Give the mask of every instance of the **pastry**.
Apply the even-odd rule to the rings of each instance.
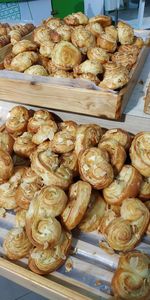
[[[122,66],[118,66],[118,68],[110,70],[107,70],[105,71],[103,80],[100,82],[99,86],[103,88],[115,90],[116,89],[122,88],[124,85],[128,83],[129,79],[129,73],[127,73],[127,69],[126,68]]]
[[[57,125],[54,120],[50,120],[46,122],[46,124],[41,125],[38,130],[37,133],[34,134],[32,138],[32,142],[38,145],[42,143],[47,140],[53,140],[54,136],[54,135],[57,131]]]
[[[20,41],[21,41],[22,36],[20,30],[18,29],[14,29],[9,32],[10,40],[11,44],[14,45]]]
[[[14,57],[14,56],[11,52],[5,56],[4,59],[3,64],[5,69],[10,70],[12,70],[11,65],[12,60]],[[1,40],[0,43],[1,45]]]
[[[46,41],[40,45],[40,47],[39,51],[42,56],[49,58],[51,58],[52,54],[52,51],[54,47],[55,43],[51,41]]]
[[[15,142],[13,148],[15,153],[20,156],[25,157],[30,157],[31,153],[36,149],[36,144],[32,141],[33,135],[32,133],[28,132],[24,132],[23,134],[15,139]]]
[[[104,64],[108,61],[109,61],[110,56],[104,49],[97,47],[92,47],[94,48],[90,48],[87,53],[87,56],[89,60],[93,61],[97,61],[102,64]]]
[[[45,68],[47,71],[48,73],[48,68],[49,58],[47,57],[42,56],[39,52],[38,59],[37,63]]]
[[[52,113],[48,112],[50,111],[42,110],[37,110],[34,114],[32,118],[30,118],[28,122],[27,129],[28,131],[33,133],[37,133],[38,129],[39,131],[40,126],[45,125],[49,123],[49,120],[53,120],[54,119]]]
[[[64,24],[64,22],[62,19],[58,18],[55,18],[51,17],[43,21],[43,23],[44,25],[52,30],[55,30]]]
[[[106,204],[104,200],[100,194],[99,191],[93,190],[91,194],[91,196],[89,204],[85,214],[79,225],[79,229],[84,232],[91,232],[98,229],[99,226],[102,218],[103,217],[105,212]]]
[[[15,56],[16,55],[23,52],[28,51],[36,51],[37,49],[37,44],[34,42],[27,40],[21,40],[12,47],[12,52]]]
[[[15,137],[22,134],[25,130],[26,131],[28,121],[30,116],[29,113],[28,109],[22,106],[14,106],[9,113],[8,117],[6,121],[6,130]]]
[[[83,217],[85,213],[89,203],[91,194],[91,185],[88,183],[80,180],[70,186],[69,191],[69,201],[66,207],[61,215],[62,221],[65,226],[68,230],[72,230],[74,228],[79,224]]]
[[[116,63],[117,65],[121,65],[125,67],[130,70],[131,70],[132,66],[136,63],[137,59],[137,55],[135,54],[130,53],[132,52],[125,52],[121,51],[119,52],[115,52],[111,57],[112,61]]]
[[[7,23],[2,23],[4,24],[0,23],[0,36],[3,36],[8,34],[10,29],[10,25]]]
[[[96,37],[97,37],[103,32],[104,32],[103,28],[100,23],[96,22],[90,22],[86,25],[85,29],[89,31]]]
[[[101,48],[106,50],[107,51],[113,53],[116,49],[117,47],[117,43],[115,38],[110,35],[106,33],[102,33],[102,35],[101,33],[97,39],[97,46],[101,47]]]
[[[11,63],[11,70],[21,72],[23,72],[38,61],[38,54],[36,52],[30,51],[26,51],[21,53],[20,53],[16,55],[16,56],[12,58]]]
[[[53,77],[58,78],[68,78],[73,79],[74,77],[72,72],[68,72],[64,70],[57,70],[53,73]]]
[[[114,27],[116,26],[111,25],[106,27],[105,28],[105,33],[111,36],[112,36],[113,39],[117,41],[118,37],[118,33],[116,28]]]
[[[14,140],[12,136],[7,132],[5,130],[1,132],[0,133],[0,149],[1,149],[8,152],[11,155],[13,151]]]
[[[98,15],[96,16],[95,16],[89,19],[89,23],[93,23],[94,22],[95,23],[96,22],[100,23],[102,27],[105,27],[111,25],[112,21],[111,17],[103,15]]]
[[[111,209],[109,209],[105,211],[104,214],[101,219],[98,230],[104,235],[106,234],[106,230],[108,226],[111,222],[117,218],[117,216],[115,212]]]
[[[135,197],[138,195],[142,181],[142,177],[140,174],[133,166],[129,165],[124,165],[123,167],[117,176],[111,184],[107,187],[103,189],[103,196],[107,203],[114,205],[120,205],[123,201],[125,199],[131,197]]]
[[[134,32],[132,27],[128,24],[121,21],[119,21],[117,26],[118,34],[118,38],[120,43],[124,45],[128,44],[130,44],[128,45],[133,44],[134,40]]]
[[[50,28],[48,28],[44,26],[41,26],[37,27],[34,31],[33,36],[34,42],[35,42],[40,45],[46,42],[51,40],[51,32]]]
[[[61,36],[61,40],[67,41],[70,42],[71,40],[71,31],[72,31],[70,26],[67,25],[67,24],[63,24],[65,25],[62,25],[56,29],[56,32]]]
[[[132,142],[130,149],[130,156],[132,165],[144,176],[146,177],[150,177],[150,132],[141,132],[137,134],[136,134]]]
[[[109,165],[107,152],[104,151],[97,148],[92,147],[92,148],[87,149],[82,152],[80,152],[78,159],[79,167],[79,171],[81,179],[88,182],[92,185],[93,188],[98,189],[102,189],[110,185],[113,180],[114,176],[112,167],[110,164]]]
[[[33,75],[44,76],[48,76],[47,70],[42,66],[40,65],[35,65],[31,66],[23,72],[26,74]]]
[[[140,187],[140,192],[139,190],[138,198],[139,198],[143,201],[150,200],[150,177],[143,177],[143,179],[142,183]]]
[[[80,74],[74,74],[74,77],[78,79],[79,77],[79,79],[83,79],[86,80],[91,81],[97,85],[101,82],[100,81],[99,78],[95,75],[91,73],[81,73],[83,74],[78,75]]]
[[[103,73],[103,69],[100,62],[92,60],[85,60],[84,62],[77,66],[73,69],[75,74],[90,73],[96,75],[102,73]]]
[[[141,49],[144,45],[144,42],[142,38],[140,37],[134,37],[134,45],[136,45],[141,51]]]
[[[56,66],[52,61],[53,60],[49,60],[48,65],[47,63],[47,68],[50,75],[51,76],[52,76],[58,71],[66,71],[64,70],[63,70]]]
[[[76,12],[78,13],[73,13],[65,17],[64,20],[66,24],[71,26],[86,25],[88,22],[88,17],[84,14],[81,12]]]
[[[15,221],[16,227],[25,227],[26,219],[26,214],[27,210],[25,209],[21,209],[16,212]]]
[[[122,145],[125,149],[126,150],[128,150],[129,149],[131,145],[132,139],[131,135],[126,131],[122,130],[124,129],[117,128],[113,128],[115,129],[110,129],[105,132],[101,139],[101,143],[102,142],[106,139],[108,138],[113,139],[114,139]]]
[[[89,31],[84,28],[85,27],[79,26],[74,29],[71,34],[71,40],[73,45],[79,48],[82,54],[86,54],[88,50],[90,47],[94,47],[96,44],[96,40],[94,35]]]
[[[5,182],[10,178],[13,173],[13,161],[11,157],[8,152],[4,151],[5,150],[0,149],[0,184],[4,183]]]
[[[137,57],[140,51],[140,50],[137,45],[133,44],[131,45],[123,45],[119,46],[118,51],[121,52],[129,54],[131,54]]]
[[[9,44],[10,40],[10,39],[11,38],[6,35],[2,36],[0,36],[0,49],[4,47],[5,45]]]
[[[10,260],[17,260],[22,258],[28,255],[30,250],[32,246],[27,236],[25,230],[21,227],[17,227],[19,228],[14,228],[9,231],[4,240],[3,245],[4,251],[7,256]]]
[[[61,155],[60,160],[61,164],[68,168],[72,171],[74,176],[77,176],[79,174],[78,169],[78,159],[77,155],[75,151],[69,151],[71,152],[64,153]]]

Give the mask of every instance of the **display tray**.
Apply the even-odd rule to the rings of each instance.
[[[50,77],[44,77],[27,75],[15,72],[12,72],[4,70],[0,71],[0,99],[8,101],[12,101],[16,102],[19,101],[23,104],[25,103],[53,109],[84,114],[111,119],[119,120],[130,97],[143,67],[145,61],[149,52],[149,47],[144,46],[139,55],[137,62],[130,72],[130,79],[127,85],[119,91],[106,90],[98,87],[90,81],[75,79],[58,79]],[[143,30],[134,32],[139,36],[143,36]],[[149,36],[149,31],[144,32],[145,37]]]
[[[68,260],[71,265],[70,272],[65,264],[56,271],[46,276],[42,276],[35,274],[28,269],[27,264],[27,259],[23,259],[19,261],[11,262],[5,257],[2,246],[4,238],[10,228],[14,227],[15,218],[14,213],[9,211],[4,218],[0,216],[0,274],[5,277],[15,282],[36,292],[49,299],[58,300],[90,300],[107,299],[111,300],[113,299],[111,287],[111,282],[114,270],[117,268],[120,253],[111,252],[104,248],[100,247],[100,242],[104,239],[102,235],[95,232],[86,234],[75,230],[73,232],[72,250]],[[133,117],[129,124],[125,124],[121,127],[135,133],[139,131],[137,124],[140,124],[141,131],[149,129],[149,123],[144,127],[140,121]],[[93,118],[80,116],[71,114],[66,114],[59,112],[56,113],[63,119],[71,119],[79,123],[93,122]],[[1,124],[5,121],[7,114],[14,104],[0,101],[0,112]],[[150,236],[144,236],[142,240],[136,249],[141,251],[150,255]],[[95,119],[97,124],[110,128],[120,127],[117,122],[106,120],[101,120]]]

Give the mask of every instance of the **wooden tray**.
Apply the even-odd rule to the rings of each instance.
[[[144,107],[144,112],[148,114],[150,114],[150,82],[149,82],[146,93],[146,96],[144,97],[145,99],[144,98],[145,102]]]
[[[1,275],[15,282],[36,292],[49,299],[58,300],[89,300],[112,299],[111,282],[114,270],[117,266],[119,257],[119,254],[112,253],[110,254],[99,247],[99,243],[104,238],[99,234],[96,231],[88,234],[81,233],[76,230],[73,233],[73,245],[74,251],[70,257],[72,264],[72,270],[69,272],[66,271],[65,265],[55,272],[47,276],[43,277],[33,273],[27,269],[27,260],[23,259],[18,262],[11,262],[4,257],[2,246],[3,240],[8,231],[14,224],[14,220],[15,216],[12,212],[7,213],[5,218],[0,218],[0,269]],[[71,119],[80,123],[92,122],[96,121],[96,123],[106,127],[112,128],[117,127],[125,128],[135,133],[141,130],[149,130],[149,123],[141,122],[140,118],[131,118],[130,122],[124,123],[121,127],[121,123],[107,120],[100,120],[89,117],[84,117],[76,115],[57,112],[58,115],[63,119]],[[5,120],[8,113],[14,104],[0,101],[0,113],[1,123]],[[140,250],[150,255],[150,236],[145,236],[136,249]]]

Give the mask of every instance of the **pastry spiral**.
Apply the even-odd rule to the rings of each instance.
[[[27,125],[29,118],[29,112],[25,107],[21,106],[14,106],[9,113],[8,119],[6,121],[6,130],[15,137],[16,137],[26,131]]]
[[[22,52],[18,54],[14,57],[12,59],[10,65],[10,69],[14,71],[21,72],[23,72],[38,61],[38,54],[36,52],[32,51],[24,51],[26,52]],[[6,66],[5,67],[6,69]]]
[[[103,141],[108,138],[114,139],[122,145],[125,149],[126,150],[128,150],[130,147],[132,139],[130,134],[126,131],[123,130],[119,128],[114,128],[116,129],[110,129],[106,131],[102,137],[101,141]]]
[[[38,132],[33,135],[32,140],[33,143],[38,145],[42,143],[47,140],[53,140],[54,136],[54,135],[57,131],[57,125],[54,120],[50,120],[45,123],[47,124],[43,124],[43,125],[39,127]]]
[[[40,45],[43,44],[43,43],[51,40],[51,32],[50,28],[44,26],[41,26],[37,27],[34,31],[33,36],[34,42],[35,42]]]
[[[104,64],[108,61],[109,61],[110,56],[104,49],[97,47],[93,47],[89,49],[87,53],[87,56],[89,60],[101,62],[99,63]]]
[[[78,13],[74,13],[69,15],[64,18],[64,20],[66,24],[71,26],[86,25],[88,22],[88,17],[86,15],[81,12],[76,12]]]
[[[79,174],[78,167],[78,158],[75,151],[73,151],[66,153],[62,154],[60,158],[61,164],[68,168],[72,171],[74,176],[77,176]]]
[[[85,27],[79,26],[74,29],[71,34],[71,40],[73,45],[80,49],[80,50],[82,54],[86,54],[88,50],[90,47],[94,47],[96,44],[96,40],[94,35],[89,31],[84,28]]]
[[[97,46],[101,47],[101,48],[106,50],[107,51],[112,53],[116,50],[117,46],[117,43],[115,38],[110,35],[106,33],[102,33],[97,39]]]
[[[103,32],[103,28],[100,23],[96,22],[90,22],[86,25],[85,29],[89,31],[96,37],[97,37]]]
[[[113,62],[114,62],[118,65],[121,65],[129,70],[131,70],[132,66],[136,63],[137,59],[137,55],[130,52],[123,52],[119,51],[121,52],[115,52],[112,56],[111,58]]]
[[[150,198],[150,177],[147,177],[143,178],[143,179],[140,189],[138,197],[139,198],[143,201],[149,200]]]
[[[15,221],[16,227],[25,227],[26,221],[26,214],[27,210],[25,209],[20,209],[20,210],[16,212]]]
[[[118,38],[120,43],[124,45],[128,44],[130,44],[128,45],[133,44],[134,38],[134,33],[133,29],[130,25],[125,23],[121,21],[119,21],[117,26],[118,34]]]
[[[33,133],[37,133],[38,129],[40,128],[40,126],[49,124],[49,121],[52,120],[53,120],[53,116],[49,111],[43,110],[37,110],[34,114],[32,118],[30,118],[28,122],[27,129],[28,131]]]
[[[13,173],[13,161],[11,157],[8,152],[4,151],[5,150],[0,149],[0,184],[4,183],[5,182],[10,178]]]
[[[22,40],[18,42],[12,47],[12,52],[15,56],[16,55],[23,52],[28,51],[36,51],[37,49],[37,44],[31,41],[27,40]]]
[[[112,21],[111,17],[103,15],[98,15],[96,16],[95,16],[89,19],[89,23],[93,23],[97,22],[101,24],[102,27],[105,27],[111,25]]]
[[[96,75],[97,75],[103,72],[103,70],[100,62],[92,60],[85,60],[84,62],[74,68],[74,74],[90,73]]]
[[[56,29],[56,32],[61,36],[61,40],[68,41],[70,42],[71,38],[71,27],[66,24],[65,24],[63,25],[62,25]]]
[[[55,45],[55,43],[51,41],[46,41],[40,45],[40,47],[39,51],[42,56],[49,58],[51,58],[52,54],[52,51]]]
[[[116,28],[114,27],[116,26],[111,25],[106,27],[105,28],[105,33],[111,36],[112,36],[113,39],[117,41],[118,37],[118,33]]]
[[[56,30],[58,28],[62,25],[64,24],[64,20],[63,20],[59,18],[55,18],[51,17],[43,21],[43,23],[44,25],[52,30]]]
[[[1,149],[8,152],[11,155],[13,151],[14,140],[12,136],[7,132],[6,131],[2,131],[1,133],[0,131],[0,149]]]
[[[129,79],[129,73],[128,73],[126,68],[120,65],[119,64],[118,68],[113,69],[111,70],[107,70],[105,71],[103,80],[100,82],[99,86],[103,88],[115,90],[116,89],[118,89],[122,87],[126,84],[128,83]]]
[[[30,157],[31,153],[36,149],[36,145],[33,141],[32,143],[33,134],[29,132],[24,132],[22,135],[16,138],[13,148],[15,153],[20,156],[25,157]]]

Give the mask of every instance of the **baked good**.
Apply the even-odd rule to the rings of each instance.
[[[5,69],[10,70],[12,70],[11,65],[12,60],[14,57],[14,56],[11,52],[7,54],[4,58],[3,64]],[[1,40],[0,42],[1,44]]]
[[[10,178],[13,173],[13,161],[11,157],[8,152],[4,151],[5,150],[0,149],[0,184],[4,183],[5,182]]]
[[[95,16],[89,19],[89,23],[93,23],[97,22],[101,24],[103,28],[104,27],[111,25],[112,21],[111,17],[103,15],[98,15],[96,16]]]
[[[87,53],[87,56],[89,60],[96,61],[100,62],[102,64],[107,63],[105,62],[109,61],[110,55],[106,52],[107,51],[99,47],[93,47],[89,49]]]
[[[64,70],[58,70],[60,69],[56,70],[53,74],[50,75],[56,78],[68,78],[73,79],[74,77],[72,72],[68,72]]]
[[[52,140],[54,137],[55,132],[56,134],[58,127],[57,129],[57,125],[54,120],[50,120],[48,121],[44,124],[40,126],[38,130],[32,137],[32,142],[38,145],[42,143],[47,140]]]
[[[134,56],[138,56],[138,55],[140,51],[140,50],[136,44],[128,45],[129,44],[125,45],[120,45],[118,49],[118,52],[121,52],[134,55]]]
[[[80,180],[70,186],[69,191],[69,201],[66,207],[62,213],[61,215],[62,221],[65,226],[68,230],[72,230],[74,228],[79,224],[82,219],[84,215],[90,200],[91,192],[91,185],[88,183]]]
[[[130,70],[135,63],[136,63],[137,59],[137,55],[127,51],[128,52],[124,51],[124,52],[122,51],[118,51],[120,52],[115,52],[111,57],[112,61],[116,63],[117,65],[121,65],[125,67]]]
[[[40,127],[40,126],[45,125],[49,123],[49,120],[53,120],[54,119],[52,113],[48,112],[50,111],[42,110],[36,110],[32,118],[30,118],[27,125],[27,129],[29,132],[36,133]]]
[[[61,40],[67,41],[70,42],[71,40],[71,31],[72,31],[70,26],[69,26],[66,24],[62,25],[61,26],[56,28],[56,32],[61,36]]]
[[[91,73],[83,73],[79,75],[80,74],[75,74],[74,72],[74,77],[78,79],[78,78],[81,79],[88,80],[94,82],[97,86],[100,82],[99,78],[95,75]]]
[[[84,62],[79,65],[75,66],[73,70],[75,74],[90,73],[95,75],[99,74],[103,72],[103,69],[100,62],[92,60],[85,60]]]
[[[10,31],[9,34],[11,44],[14,45],[20,41],[21,41],[22,36],[20,30],[18,29],[14,29]]]
[[[11,70],[21,72],[23,72],[38,61],[38,54],[36,52],[30,51],[26,51],[18,54],[14,57],[13,58],[11,62]]]
[[[34,43],[35,41],[38,45],[39,43],[39,45],[51,40],[51,32],[50,28],[44,26],[41,26],[37,27],[34,31],[33,35]]]
[[[73,13],[65,17],[64,20],[67,25],[75,26],[82,25],[86,25],[88,22],[88,17],[86,15],[81,12],[76,12],[78,13]]]
[[[16,214],[15,219],[15,223],[16,225],[14,226],[19,227],[25,227],[26,219],[26,214],[27,210],[25,209],[21,209],[17,211]]]
[[[138,196],[138,198],[139,198],[143,201],[149,200],[150,198],[150,177],[143,177],[143,180],[141,184],[140,189]]]
[[[116,89],[118,89],[122,87],[126,84],[128,83],[129,79],[129,73],[127,73],[127,69],[126,68],[122,66],[117,66],[119,67],[111,70],[107,70],[105,71],[103,80],[100,82],[99,86],[103,88],[115,90]]]
[[[75,151],[69,151],[71,152],[64,153],[61,155],[60,160],[61,164],[68,168],[72,171],[74,176],[78,175],[79,174],[78,169],[78,159],[77,155]]]
[[[0,149],[1,149],[8,152],[11,155],[13,151],[14,140],[12,136],[6,131],[5,130],[1,132],[0,133]]]
[[[72,44],[79,48],[82,54],[86,54],[88,50],[90,47],[94,47],[96,45],[96,41],[95,37],[91,32],[87,30],[82,26],[78,26],[73,30],[71,34],[71,38]]]
[[[129,149],[131,145],[132,139],[131,135],[126,131],[122,130],[124,129],[117,128],[113,128],[115,129],[110,129],[106,131],[103,135],[101,139],[101,143],[102,142],[106,139],[109,138],[114,139],[122,145],[125,149],[126,150],[128,150]]]
[[[51,58],[52,54],[52,51],[54,47],[55,43],[49,40],[50,41],[46,41],[40,45],[40,47],[39,51],[42,56],[46,57]]]
[[[9,37],[6,35],[2,36],[0,36],[0,50],[2,48],[10,42],[10,37]]]
[[[28,121],[30,116],[29,113],[28,109],[22,106],[14,106],[9,113],[8,117],[6,121],[6,129],[8,132],[9,133],[15,137],[16,137],[26,131]]]
[[[111,222],[117,218],[117,215],[114,210],[110,209],[107,209],[106,207],[106,212],[105,210],[104,214],[101,219],[98,230],[104,235],[106,234],[106,230],[108,226]]]
[[[23,72],[26,74],[33,75],[44,76],[48,76],[47,70],[42,66],[40,65],[35,65],[31,66]]]
[[[103,32],[104,32],[103,28],[100,23],[96,22],[89,22],[85,27],[85,29],[89,31],[96,37],[97,37]]]
[[[99,35],[97,39],[97,46],[101,47],[101,48],[106,50],[107,51],[112,53],[116,50],[117,46],[117,43],[115,38],[110,35],[106,33],[103,33]]]
[[[12,47],[12,52],[15,56],[16,55],[23,52],[28,51],[36,51],[37,49],[37,45],[36,43],[29,40],[21,40]]]
[[[118,33],[116,28],[114,27],[116,26],[111,25],[110,26],[106,26],[105,29],[105,33],[111,36],[112,36],[113,39],[117,41],[118,37]]]
[[[15,153],[20,156],[25,157],[30,157],[31,153],[36,149],[36,145],[37,144],[33,143],[32,138],[33,138],[33,134],[29,132],[24,132],[23,134],[15,139],[15,142],[13,148]]]
[[[118,35],[119,42],[124,45],[127,44],[133,44],[134,40],[134,32],[132,27],[128,24],[121,21],[119,21],[117,25]]]
[[[140,49],[144,46],[144,42],[142,38],[140,37],[136,37],[135,35],[134,40],[134,45],[135,45]]]

